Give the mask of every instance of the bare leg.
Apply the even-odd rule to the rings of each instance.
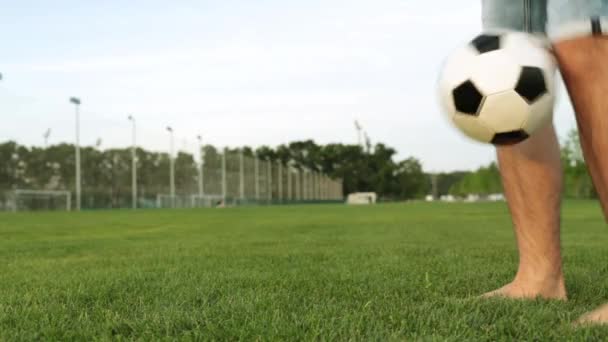
[[[552,299],[566,299],[560,250],[560,209],[562,182],[562,175],[559,146],[553,125],[548,125],[528,140],[518,145],[498,148],[497,152],[504,190],[512,217],[519,253],[519,267],[513,282],[499,289],[485,294],[486,297],[499,296],[514,298],[531,298],[540,297]]]
[[[562,73],[576,112],[581,139],[581,143],[586,161],[600,199],[605,216],[608,220],[608,63],[608,36],[597,36],[580,38],[562,42],[556,44],[555,49]],[[591,322],[608,323],[608,304],[581,318],[582,322]]]
[[[565,83],[567,87],[576,113],[584,156],[600,199],[605,216],[608,220],[608,63],[608,36],[582,38],[556,43],[555,49]]]

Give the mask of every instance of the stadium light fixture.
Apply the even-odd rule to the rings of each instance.
[[[365,147],[366,152],[369,154],[371,153],[371,149],[372,145],[371,140],[368,134],[367,135],[367,131],[364,131],[364,135]]]
[[[81,99],[74,97],[69,98],[70,103],[75,104],[76,129],[75,157],[76,178],[75,182],[76,190],[76,210],[79,211],[81,210],[81,176],[80,153],[80,145],[79,141],[80,135],[80,127],[79,108],[81,104]]]
[[[362,127],[358,121],[359,120],[355,120],[354,123],[357,133],[358,145],[361,146],[362,146]]]
[[[51,134],[51,128],[47,129],[43,135],[44,141],[44,145],[46,149],[48,146],[48,141]]]
[[[167,126],[166,129],[169,132],[170,136],[169,157],[170,165],[170,193],[172,205],[172,207],[175,207],[175,189],[174,166],[174,156],[173,158],[174,150],[174,132],[171,126]]]
[[[136,122],[135,118],[129,114],[128,119],[132,124],[132,145],[131,149],[132,159],[132,208],[137,210],[137,168],[136,145]]]

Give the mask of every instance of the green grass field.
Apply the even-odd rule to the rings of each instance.
[[[274,340],[558,340],[608,338],[608,328],[573,329],[571,322],[584,312],[608,300],[608,232],[595,202],[567,202],[565,206],[563,236],[569,302],[538,301],[476,300],[476,295],[505,284],[514,275],[517,257],[508,215],[504,204],[430,204],[422,203],[379,205],[374,207],[319,206],[253,207],[199,210],[0,214],[0,340],[93,340],[97,339]]]

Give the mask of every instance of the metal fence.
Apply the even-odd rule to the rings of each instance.
[[[253,156],[247,156],[238,151],[234,152],[223,151],[223,153],[211,156],[205,155],[202,170],[202,180],[203,186],[200,195],[211,196],[222,199],[227,203],[239,204],[256,203],[295,203],[321,201],[338,201],[343,199],[341,180],[335,180],[319,172],[297,168],[277,161],[259,159]]]
[[[270,160],[263,160],[236,150],[219,150],[207,145],[202,156],[195,159],[193,155],[181,152],[173,157],[174,173],[174,196],[171,192],[170,156],[165,153],[153,153],[140,151],[137,155],[137,190],[136,203],[138,208],[184,208],[203,207],[334,202],[343,201],[342,181],[317,172]],[[14,172],[24,173],[18,184],[10,184],[8,189],[0,190],[0,210],[20,211],[25,210],[66,210],[66,198],[53,195],[70,192],[67,201],[71,201],[71,207],[76,208],[73,177],[74,161],[62,154],[56,153],[66,160],[54,159],[53,146],[45,151],[39,166],[16,163]],[[82,191],[81,208],[89,209],[131,208],[133,203],[132,190],[132,156],[123,150],[100,151],[91,148],[82,150]]]

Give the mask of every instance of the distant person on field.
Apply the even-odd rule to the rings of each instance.
[[[608,220],[608,0],[482,0],[484,29],[490,30],[503,29],[523,31],[538,34],[547,34],[552,41],[557,61],[575,110],[585,159],[599,196],[605,216]],[[562,187],[562,173],[558,141],[553,125],[549,125],[519,145],[496,148],[505,194],[512,217],[519,253],[519,268],[513,281],[500,289],[488,293],[484,296],[501,296],[515,298],[530,298],[539,297],[565,300],[567,296],[564,281],[560,251],[560,207]],[[608,323],[608,304],[582,317],[581,321]]]

